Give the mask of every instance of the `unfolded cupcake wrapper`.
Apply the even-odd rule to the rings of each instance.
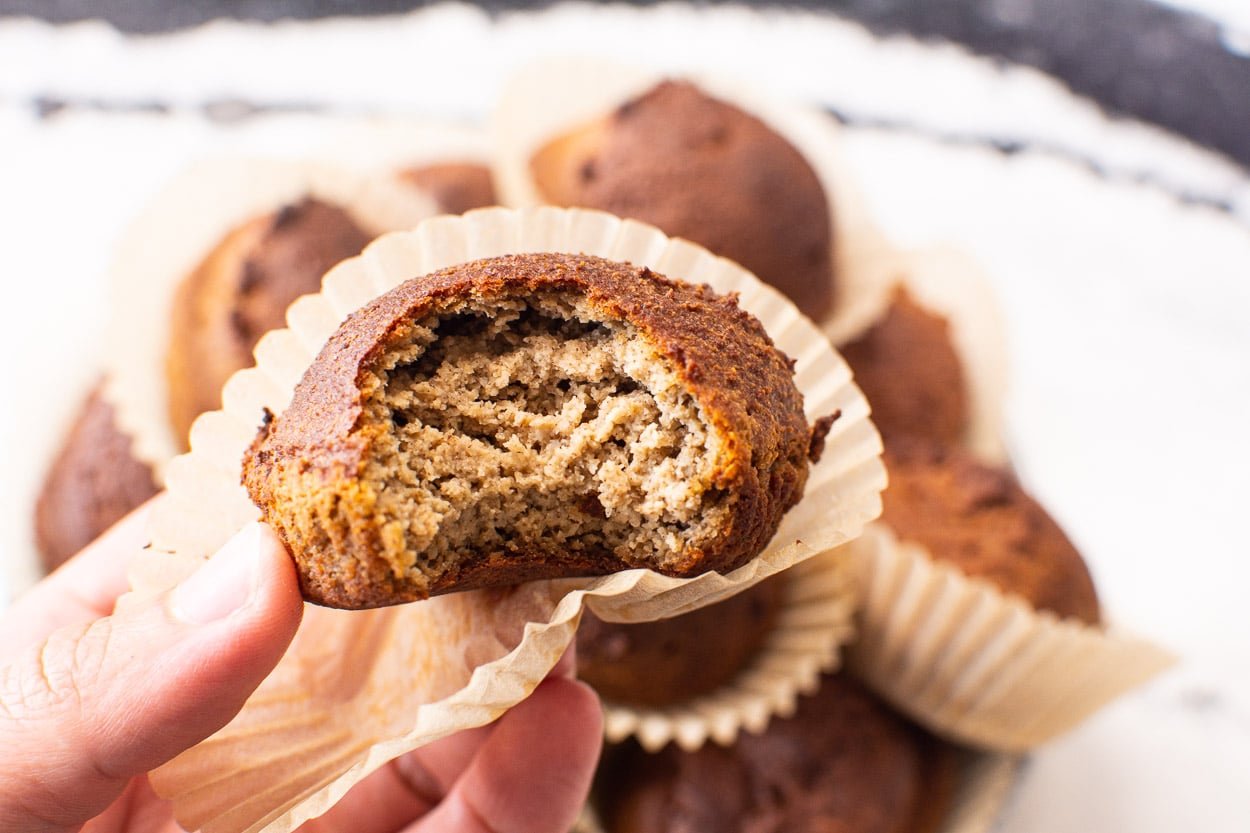
[[[844,548],[851,554],[860,593],[857,642],[848,652],[848,667],[893,706],[945,738],[983,748],[1007,751],[1025,751],[1065,733],[1112,700],[1157,675],[1175,662],[1174,655],[1149,641],[1113,628],[1099,628],[1036,611],[1021,599],[1006,595],[986,582],[967,577],[954,568],[934,561],[920,545],[900,540],[883,524],[876,523]]]
[[[709,742],[730,746],[742,731],[760,733],[774,715],[792,715],[799,695],[815,692],[822,674],[838,667],[839,649],[852,637],[855,601],[847,554],[835,548],[794,566],[777,579],[786,583],[782,604],[775,623],[757,655],[733,679],[712,692],[664,707],[643,707],[605,700],[605,736],[612,744],[633,737],[648,751],[657,751],[671,742],[690,752]]]
[[[828,196],[832,228],[835,293],[835,310],[819,325],[836,346],[846,344],[877,323],[888,309],[893,288],[901,282],[920,302],[948,319],[955,346],[965,368],[969,399],[970,425],[965,444],[986,463],[1002,464],[1006,459],[1002,428],[1002,407],[1007,381],[1005,330],[993,291],[976,261],[945,246],[906,251],[892,243],[873,219],[849,163],[840,153],[840,127],[831,115],[813,107],[750,91],[750,86],[738,80],[695,74],[691,77],[703,90],[760,118],[797,148],[812,166]],[[662,76],[646,70],[592,58],[571,57],[538,61],[516,74],[506,88],[494,118],[496,183],[504,205],[537,206],[545,202],[531,175],[529,163],[535,152],[556,136],[611,112],[616,106],[652,87]]]
[[[408,228],[439,213],[437,205],[426,193],[393,177],[393,171],[373,173],[323,162],[252,158],[222,158],[200,162],[171,181],[122,235],[110,271],[114,312],[106,343],[107,381],[102,393],[113,407],[119,429],[133,437],[135,457],[152,466],[161,481],[167,464],[181,449],[170,423],[165,363],[170,337],[171,310],[178,285],[231,230],[244,222],[307,195],[342,206],[367,231],[373,234]]]
[[[172,586],[259,514],[240,484],[240,461],[267,409],[281,414],[295,385],[327,339],[349,313],[405,280],[457,263],[508,253],[548,251],[580,252],[643,265],[668,276],[739,293],[740,306],[759,317],[778,347],[792,357],[809,421],[838,411],[820,462],[811,467],[803,501],[790,510],[765,552],[729,575],[709,573],[684,581],[637,569],[599,578],[534,583],[509,592],[474,591],[383,610],[346,612],[309,607],[293,647],[231,725],[152,774],[154,789],[171,800],[183,826],[208,831],[287,831],[327,809],[353,785],[391,758],[455,732],[487,723],[531,693],[572,641],[582,604],[590,600],[597,614],[614,621],[645,621],[677,615],[708,605],[856,536],[880,511],[880,492],[885,482],[879,438],[845,363],[792,304],[738,266],[648,226],[592,211],[541,208],[519,211],[492,209],[427,220],[410,232],[388,234],[326,275],[321,293],[299,299],[288,311],[288,329],[268,333],[256,348],[257,367],[238,372],[223,389],[224,409],[201,416],[191,431],[192,452],[172,461],[167,470],[168,495],[152,518],[153,547],[136,563],[132,582],[147,596]]]

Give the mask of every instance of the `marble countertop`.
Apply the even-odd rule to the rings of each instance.
[[[953,49],[894,39],[882,42],[851,24],[778,13],[564,8],[495,20],[465,8],[443,8],[390,20],[318,22],[275,26],[220,24],[181,34],[127,41],[98,23],[58,28],[25,21],[0,21],[0,228],[5,229],[7,314],[0,336],[0,423],[3,578],[11,589],[29,577],[29,507],[37,477],[97,364],[109,299],[104,277],[113,244],[127,220],[173,172],[213,154],[307,149],[325,126],[359,113],[481,121],[508,71],[529,59],[578,42],[582,51],[636,59],[668,69],[722,71],[847,114],[844,150],[880,223],[903,245],[951,244],[977,257],[995,283],[1010,333],[1009,443],[1020,477],[1084,549],[1112,618],[1167,645],[1183,657],[1177,668],[1031,756],[1000,827],[1009,833],[1129,830],[1146,833],[1193,829],[1221,833],[1250,830],[1250,621],[1243,598],[1250,577],[1250,546],[1240,528],[1250,488],[1250,185],[1245,170],[1154,129],[1111,118],[1034,71],[1007,69]],[[70,104],[52,114],[36,102],[50,97]],[[481,61],[455,61],[470,46]],[[639,57],[639,41],[656,47]]]

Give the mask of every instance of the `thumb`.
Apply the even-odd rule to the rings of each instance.
[[[206,565],[153,604],[58,632],[0,668],[0,749],[4,750],[5,766],[0,769],[0,830],[44,831],[74,830],[115,801],[131,778],[155,768],[226,725],[279,660],[297,629],[303,606],[291,561],[269,528],[254,523],[237,534]]]

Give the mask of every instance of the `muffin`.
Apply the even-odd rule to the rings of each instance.
[[[947,321],[916,303],[903,286],[895,288],[890,304],[883,317],[860,337],[840,348],[840,352],[852,369],[855,379],[871,405],[873,420],[888,447],[895,440],[910,437],[946,445],[960,443],[969,429],[969,399],[962,362],[952,342]]]
[[[461,214],[472,209],[496,205],[498,202],[489,168],[481,164],[466,162],[444,162],[406,169],[400,175],[402,179],[417,186],[433,197],[443,212],[450,214]]]
[[[358,254],[371,239],[342,208],[307,197],[273,213],[250,220],[229,233],[178,287],[171,316],[171,336],[167,358],[170,420],[184,450],[191,424],[200,413],[220,407],[220,390],[233,373],[252,364],[252,350],[265,332],[284,326],[286,309],[297,297],[319,290],[322,276],[339,261]]]
[[[920,543],[935,560],[951,564],[969,576],[987,580],[1004,592],[1019,597],[1035,608],[1096,626],[1100,620],[1098,598],[1087,565],[1064,533],[1037,502],[1027,495],[1010,473],[980,463],[963,450],[918,442],[896,443],[885,455],[891,483],[884,494],[882,520],[901,539]]]
[[[370,607],[413,600],[439,593],[563,576],[591,576],[642,566],[676,577],[736,569],[764,549],[788,509],[800,499],[808,472],[808,456],[828,429],[828,419],[809,429],[791,366],[755,318],[709,288],[669,280],[646,269],[588,256],[527,253],[457,265],[402,284],[351,315],[329,340],[297,386],[285,414],[264,424],[243,460],[243,485],[296,558],[306,599],[336,607]]]
[[[712,692],[731,681],[756,655],[765,642],[783,602],[785,586],[779,576],[752,587],[728,599],[684,615],[657,621],[633,624],[603,622],[587,609],[577,632],[578,677],[592,686],[606,700],[631,705],[664,707]]]
[[[619,107],[608,116],[550,141],[536,152],[529,163],[534,182],[542,198],[554,205],[591,207],[653,224],[669,235],[686,238],[740,264],[788,296],[808,316],[819,321],[829,310],[833,299],[832,236],[828,198],[814,170],[798,150],[759,119],[727,103],[708,96],[690,83],[667,81]]]
[[[631,748],[606,766],[598,784],[600,811],[608,833],[821,833],[844,830],[859,833],[918,833],[934,804],[947,798],[927,791],[928,754],[920,734],[855,683],[841,675],[825,678],[817,694],[801,699],[794,717],[773,720],[762,735],[743,735],[733,747],[707,745],[692,753],[670,747],[652,756]]]
[[[152,470],[133,456],[130,438],[116,427],[112,406],[101,396],[102,382],[97,382],[82,407],[44,479],[35,509],[35,530],[36,544],[46,571],[50,572],[94,540],[115,523],[158,491]]]

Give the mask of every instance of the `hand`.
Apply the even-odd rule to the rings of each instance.
[[[168,806],[151,791],[145,774],[226,725],[279,660],[297,629],[303,608],[291,561],[269,528],[255,523],[237,534],[205,567],[145,608],[110,616],[117,597],[126,590],[126,560],[143,545],[150,502],[35,587],[0,617],[0,830],[45,833],[83,829],[92,833],[177,831]],[[301,829],[306,833],[390,833],[476,833],[486,831],[565,833],[585,798],[599,751],[602,720],[594,693],[570,678],[572,658],[565,658],[552,678],[494,725],[457,735],[396,760],[358,785],[330,812]]]

